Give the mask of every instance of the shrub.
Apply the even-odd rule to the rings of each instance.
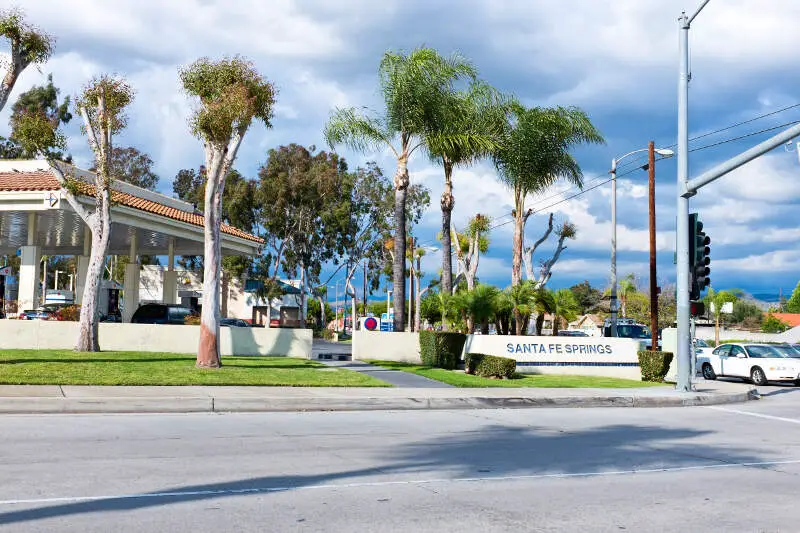
[[[60,320],[65,321],[78,321],[80,316],[80,305],[71,305],[63,308],[59,311]]]
[[[452,332],[420,331],[419,333],[420,353],[423,364],[427,366],[436,367],[451,370],[455,369],[458,365],[466,338],[465,334]]]
[[[199,314],[190,314],[185,317],[184,322],[187,325],[200,325],[201,317]]]
[[[642,379],[643,381],[652,382],[663,382],[673,358],[673,354],[668,352],[654,351],[638,351],[638,356]]]
[[[505,357],[496,356],[481,354],[470,353],[465,355],[465,370],[467,374],[474,374],[483,377],[492,378],[492,377],[509,379],[513,377],[516,371],[516,360]]]

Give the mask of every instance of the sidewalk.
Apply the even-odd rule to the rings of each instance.
[[[742,402],[759,398],[754,388],[745,384],[722,382],[706,382],[701,380],[697,385],[698,391],[689,393],[676,393],[672,387],[631,389],[461,388],[347,388],[188,386],[183,387],[77,386],[0,386],[0,413],[104,413],[247,412],[334,411],[437,409],[471,409],[561,407],[675,407]]]

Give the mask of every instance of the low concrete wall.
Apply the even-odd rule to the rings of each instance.
[[[567,374],[615,377],[639,380],[641,377],[637,353],[640,344],[634,340],[593,337],[551,337],[476,335],[468,335],[463,353],[478,353],[508,357],[517,360],[517,369],[520,373],[541,374]],[[420,363],[418,333],[397,333],[356,331],[353,340],[353,359],[376,359]]]
[[[181,353],[195,353],[199,343],[200,327],[185,325],[159,325],[112,323],[101,323],[99,329],[100,349],[108,351],[135,351]],[[262,356],[268,355],[311,358],[312,331],[307,329],[245,328],[222,327],[219,347],[223,355]],[[78,322],[0,320],[0,349],[73,349],[78,335]]]
[[[421,363],[419,345],[419,334],[407,332],[375,332],[356,330],[352,340],[352,356],[354,360],[374,359],[413,363]]]
[[[793,328],[781,333],[771,333],[751,332],[742,330],[728,329],[721,327],[719,333],[720,341],[739,340],[745,340],[753,342],[794,343],[800,342],[800,327]],[[715,336],[715,332],[713,327],[696,327],[696,337],[707,340],[714,340]]]

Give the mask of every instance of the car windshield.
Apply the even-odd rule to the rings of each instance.
[[[763,345],[752,345],[747,347],[748,354],[752,358],[780,358],[789,357],[786,355],[780,351],[775,347]]]
[[[637,325],[618,325],[617,327],[618,337],[627,338],[632,338],[647,339],[651,338],[650,332],[645,326]]]
[[[708,345],[704,340],[700,339],[696,339],[695,341],[695,345],[698,347],[708,347]]]

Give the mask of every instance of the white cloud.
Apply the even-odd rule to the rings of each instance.
[[[796,273],[798,265],[800,262],[800,251],[792,249],[793,250],[778,250],[767,253],[732,259],[714,260],[712,266],[715,271],[742,272],[769,272],[775,274],[782,272]]]

